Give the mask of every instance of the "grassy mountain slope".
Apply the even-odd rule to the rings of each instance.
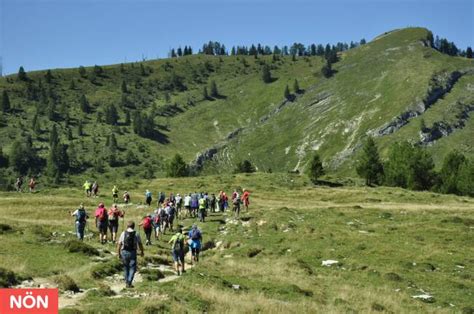
[[[142,174],[145,161],[156,172],[163,171],[165,162],[178,152],[191,164],[198,162],[198,168],[205,172],[230,171],[241,159],[249,159],[261,170],[285,171],[290,170],[303,170],[312,152],[319,151],[327,167],[352,176],[354,156],[367,133],[375,134],[383,152],[391,142],[401,139],[419,140],[419,119],[424,118],[427,128],[437,121],[458,119],[454,111],[464,111],[463,125],[438,140],[427,143],[436,154],[437,162],[452,148],[458,148],[469,155],[473,153],[472,120],[465,106],[472,106],[473,62],[467,59],[446,56],[427,46],[428,30],[420,28],[408,28],[387,33],[364,45],[340,54],[340,61],[333,66],[336,72],[332,78],[326,80],[319,71],[324,63],[322,57],[300,57],[294,62],[289,56],[273,62],[271,56],[231,56],[219,57],[198,55],[97,68],[89,67],[81,74],[79,69],[51,70],[52,78],[48,84],[45,71],[28,73],[29,82],[19,81],[14,75],[0,80],[0,90],[8,90],[14,111],[2,117],[3,125],[0,129],[0,145],[7,154],[15,138],[31,134],[35,148],[44,159],[48,152],[47,140],[53,123],[58,125],[62,141],[73,145],[87,175],[97,159],[106,159],[107,151],[105,144],[110,133],[116,134],[119,147],[118,159],[122,161],[111,169],[106,165],[106,176],[114,176]],[[156,124],[155,131],[151,138],[144,138],[134,134],[132,125],[125,125],[126,111],[133,117],[136,112],[151,114]],[[117,126],[105,125],[102,112],[109,104],[117,107],[120,118]],[[286,84],[292,87],[294,79],[298,79],[302,92],[292,101],[285,101],[283,95]],[[216,81],[220,96],[210,100],[203,99],[201,90],[212,80]],[[264,63],[271,65],[274,81],[269,84],[262,83],[261,74]],[[385,127],[408,111],[409,119],[387,133]],[[80,110],[79,100],[84,93],[92,107],[92,113],[86,114]],[[37,111],[42,131],[36,133],[31,131],[32,120]],[[138,159],[137,166],[127,162],[127,155],[130,150]],[[76,131],[82,122],[85,135],[80,137]],[[54,102],[54,122],[47,117]],[[462,76],[453,81],[450,76],[459,72]],[[441,96],[435,93],[439,88],[447,90]],[[123,81],[128,91],[122,92]],[[72,133],[72,139],[68,139],[68,132]]]

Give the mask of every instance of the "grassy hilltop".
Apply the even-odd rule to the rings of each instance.
[[[473,124],[469,114],[473,109],[474,65],[472,59],[447,56],[428,46],[428,30],[421,28],[407,28],[386,33],[365,45],[342,52],[333,67],[335,74],[329,79],[320,74],[325,61],[319,56],[302,56],[292,60],[292,56],[281,56],[275,61],[272,56],[221,56],[193,55],[184,57],[107,66],[27,72],[28,80],[20,81],[14,75],[0,79],[0,91],[7,91],[13,110],[1,117],[0,145],[7,156],[17,139],[24,140],[30,135],[34,150],[45,160],[49,150],[48,140],[54,123],[57,128],[61,142],[66,144],[77,168],[73,172],[88,175],[102,171],[108,176],[153,176],[163,171],[168,160],[177,153],[204,173],[229,172],[243,159],[248,159],[261,171],[275,171],[304,170],[312,153],[317,150],[329,170],[350,176],[354,175],[353,160],[367,134],[375,135],[384,157],[388,145],[399,140],[422,141],[433,152],[438,165],[449,151],[456,148],[469,157],[473,155]],[[156,127],[139,135],[134,122],[137,112],[153,120]],[[218,96],[203,99],[203,88],[210,90],[211,81],[217,82]],[[106,118],[113,105],[119,116],[116,125],[106,124]],[[262,70],[265,65],[270,66],[273,83],[262,82]],[[111,133],[115,137],[118,147],[111,162],[109,146]],[[282,94],[288,84],[294,99],[288,102]],[[292,89],[295,78],[302,90],[297,93]],[[91,110],[83,111],[84,95]],[[420,135],[422,118],[425,124],[424,133]],[[138,125],[152,125],[143,119]]]
[[[472,198],[443,195],[427,192],[412,192],[395,188],[313,187],[307,180],[299,176],[286,174],[254,174],[170,179],[122,183],[119,188],[131,191],[133,205],[125,206],[126,218],[137,221],[151,210],[141,205],[144,190],[188,193],[195,190],[212,192],[240,187],[252,190],[251,207],[238,221],[230,214],[212,213],[205,224],[199,224],[204,233],[205,250],[199,264],[178,279],[170,270],[169,235],[146,249],[146,257],[141,259],[135,290],[123,290],[120,268],[112,245],[100,246],[95,230],[89,221],[88,235],[83,252],[74,252],[73,220],[67,213],[83,201],[90,214],[100,200],[111,205],[110,186],[103,187],[103,196],[97,199],[86,199],[81,190],[68,188],[45,190],[34,194],[0,193],[1,233],[0,266],[14,273],[13,283],[30,278],[29,285],[59,286],[61,290],[60,305],[63,313],[92,312],[152,313],[157,311],[221,313],[225,312],[310,313],[371,312],[404,313],[437,312],[442,313],[461,312],[470,313],[473,309],[473,260],[472,235],[474,202]],[[432,296],[425,301],[412,298],[423,293]],[[186,219],[179,222],[189,229],[194,220]],[[327,267],[321,264],[327,260],[337,260],[337,264]],[[6,275],[0,270],[0,284],[5,285]],[[83,290],[75,295],[65,290],[70,289]]]

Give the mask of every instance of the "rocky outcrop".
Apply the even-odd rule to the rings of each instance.
[[[443,137],[447,136],[456,130],[464,128],[465,124],[469,117],[471,112],[474,111],[474,104],[461,106],[464,108],[460,112],[456,117],[457,119],[454,123],[450,124],[444,121],[439,121],[435,122],[431,128],[425,127],[420,133],[420,139],[419,144],[426,146],[430,146],[437,140]]]
[[[369,135],[378,136],[384,136],[393,133],[408,123],[410,119],[422,114],[424,112],[446,94],[449,93],[459,79],[464,75],[473,72],[473,69],[462,71],[456,71],[449,73],[438,74],[433,77],[426,95],[423,100],[411,106],[410,109],[404,112],[389,122],[377,129],[371,131]]]

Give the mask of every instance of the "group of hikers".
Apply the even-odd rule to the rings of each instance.
[[[18,177],[17,178],[14,185],[17,192],[22,192],[22,187],[24,182],[22,176]],[[29,192],[33,193],[37,184],[37,183],[34,177],[31,177],[28,183]]]
[[[145,246],[151,245],[152,233],[157,241],[168,229],[174,233],[168,242],[171,246],[171,252],[176,272],[179,276],[185,271],[184,258],[187,247],[191,251],[192,263],[198,262],[202,239],[202,233],[197,224],[193,224],[191,228],[183,235],[184,227],[180,224],[174,231],[174,224],[175,218],[181,219],[198,217],[200,222],[204,222],[208,212],[214,213],[220,211],[225,212],[229,207],[230,203],[236,216],[240,214],[241,204],[248,210],[250,193],[244,188],[241,196],[236,188],[229,199],[225,192],[221,191],[216,195],[205,192],[199,193],[189,193],[183,197],[179,194],[170,193],[167,198],[165,192],[159,192],[157,196],[157,206],[153,213],[143,216],[142,220],[137,226],[143,229],[145,236]],[[106,208],[104,203],[100,202],[94,213],[95,224],[99,233],[99,240],[101,244],[107,243],[108,230],[111,234],[111,241],[117,245],[117,253],[123,264],[126,287],[131,288],[137,265],[137,250],[143,257],[144,247],[140,235],[140,231],[135,230],[135,222],[131,221],[127,222],[126,228],[117,239],[120,218],[124,219],[125,212],[119,209],[117,204],[119,189],[115,185],[111,191],[114,203],[110,209]],[[77,238],[83,241],[88,215],[82,203],[71,215],[75,217],[75,225]],[[92,184],[87,180],[88,185],[84,184],[84,188],[88,197],[98,195],[98,183]],[[147,189],[145,195],[145,202],[149,207],[152,203],[153,194]],[[125,190],[123,197],[125,205],[130,203],[130,194]],[[93,189],[94,184],[97,189],[95,194]]]

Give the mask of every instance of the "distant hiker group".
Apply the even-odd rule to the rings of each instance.
[[[21,176],[17,178],[14,185],[16,191],[18,192],[22,192],[23,180],[23,176],[22,178]],[[33,193],[34,191],[35,193],[35,188],[37,184],[37,183],[34,177],[31,177],[28,183],[29,192]]]
[[[131,288],[137,268],[137,250],[142,257],[144,253],[144,246],[152,245],[152,235],[157,242],[168,230],[172,232],[172,236],[168,242],[171,246],[171,254],[176,272],[180,276],[185,270],[184,257],[187,250],[191,251],[191,263],[198,263],[203,239],[202,232],[195,223],[185,232],[183,225],[174,226],[175,219],[197,218],[200,222],[204,222],[209,213],[224,212],[228,210],[231,203],[235,217],[239,216],[242,204],[248,210],[250,202],[250,192],[243,188],[242,196],[236,188],[229,198],[223,190],[216,194],[204,192],[189,193],[185,195],[170,193],[167,198],[165,192],[157,193],[156,207],[152,213],[144,215],[138,226],[138,233],[135,229],[135,222],[131,221],[127,222],[126,227],[117,239],[120,218],[124,219],[125,211],[118,208],[119,190],[115,184],[112,189],[113,204],[108,210],[103,202],[99,203],[94,213],[95,224],[99,234],[99,242],[105,245],[108,241],[108,232],[110,232],[110,242],[117,244],[117,253],[123,264],[126,287]],[[76,235],[79,240],[83,240],[89,216],[82,203],[78,208],[69,214],[75,217],[75,225]],[[98,183],[86,181],[83,186],[87,197],[98,196]],[[152,206],[153,196],[151,190],[145,190],[145,203],[148,207]],[[125,191],[123,195],[124,204],[129,206],[131,197],[129,192]],[[141,227],[145,236],[145,244],[143,245],[140,233]],[[126,226],[123,221],[122,226]]]

